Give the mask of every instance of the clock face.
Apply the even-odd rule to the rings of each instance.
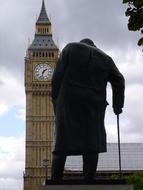
[[[41,64],[43,63],[36,65],[35,69],[34,70],[34,74],[36,79],[42,81],[46,81],[52,78],[53,70],[49,64],[47,63]]]

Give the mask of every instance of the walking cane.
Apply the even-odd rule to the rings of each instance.
[[[118,137],[118,146],[119,160],[119,172],[120,180],[122,176],[121,169],[121,156],[120,143],[120,135],[119,122],[119,114],[117,114],[117,123]]]

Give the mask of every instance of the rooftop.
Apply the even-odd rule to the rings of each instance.
[[[40,14],[38,19],[36,23],[37,24],[43,24],[46,23],[44,24],[50,23],[50,21],[47,15],[46,8],[45,9],[45,4],[44,0],[42,2],[42,6]]]
[[[30,49],[48,49],[46,48],[51,49],[57,49],[57,47],[54,42],[52,38],[52,36],[48,35],[50,36],[46,35],[45,36],[43,35],[35,35],[35,37],[32,43],[29,48]]]
[[[122,170],[125,171],[143,171],[143,143],[121,143],[121,158]],[[118,144],[116,143],[108,143],[107,146],[107,152],[105,153],[100,153],[99,155],[99,159],[97,171],[115,171],[119,170],[119,163],[118,148]],[[65,167],[66,170],[81,171],[82,169],[82,157],[80,156],[69,156],[67,159]]]

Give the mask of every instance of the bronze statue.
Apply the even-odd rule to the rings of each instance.
[[[88,180],[94,179],[98,161],[98,153],[106,152],[106,133],[104,125],[104,118],[106,107],[109,104],[106,100],[106,90],[107,82],[111,83],[113,94],[113,109],[115,114],[121,114],[124,102],[124,88],[125,84],[123,75],[119,71],[112,59],[106,54],[95,46],[92,40],[88,39],[84,39],[77,43],[70,43],[63,49],[54,72],[52,82],[52,96],[56,119],[55,136],[55,143],[53,149],[52,172],[52,180],[58,180],[62,179],[66,156],[71,155],[83,155],[83,170],[84,178]]]

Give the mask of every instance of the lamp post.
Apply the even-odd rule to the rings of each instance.
[[[45,185],[47,185],[48,181],[48,166],[49,160],[47,159],[43,159],[43,165],[45,168],[46,173],[45,180]]]

